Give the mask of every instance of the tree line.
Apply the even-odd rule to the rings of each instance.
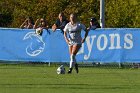
[[[13,27],[18,28],[23,22],[26,18],[30,16],[31,17],[35,20],[34,21],[38,18],[46,18],[50,26],[55,22],[57,18],[59,13],[63,11],[68,20],[69,18],[69,14],[72,13],[76,13],[78,16],[80,21],[86,25],[87,27],[89,24],[90,18],[93,17],[94,17],[99,20],[100,18],[100,0],[0,0],[0,26],[3,27]],[[140,0],[105,0],[105,27],[108,28],[126,28],[124,27],[131,28],[135,28],[140,27]]]

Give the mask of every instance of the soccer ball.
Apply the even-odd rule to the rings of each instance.
[[[57,74],[65,74],[65,69],[63,65],[61,65],[61,66],[57,68]]]

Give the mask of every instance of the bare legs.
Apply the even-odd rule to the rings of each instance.
[[[69,46],[70,60],[70,68],[68,72],[69,73],[71,73],[74,65],[75,65],[76,72],[78,73],[78,64],[76,62],[76,58],[75,57],[77,53],[81,47],[81,46],[82,45],[79,44],[75,45]]]

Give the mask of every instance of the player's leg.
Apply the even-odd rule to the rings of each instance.
[[[73,64],[75,67],[77,74],[79,72],[78,67],[78,65],[76,61],[76,57],[75,57],[77,53],[81,47],[81,45],[79,44],[75,45],[72,47],[72,54]]]
[[[77,45],[73,45],[72,50],[72,52],[71,53],[75,55],[77,54],[81,47],[81,44],[75,44]]]
[[[69,46],[70,59],[70,63],[68,73],[71,73],[72,71],[73,64],[72,57],[72,47],[74,46]]]

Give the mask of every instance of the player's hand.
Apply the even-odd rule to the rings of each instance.
[[[69,44],[70,44],[68,39],[67,41],[66,39],[66,43]]]

